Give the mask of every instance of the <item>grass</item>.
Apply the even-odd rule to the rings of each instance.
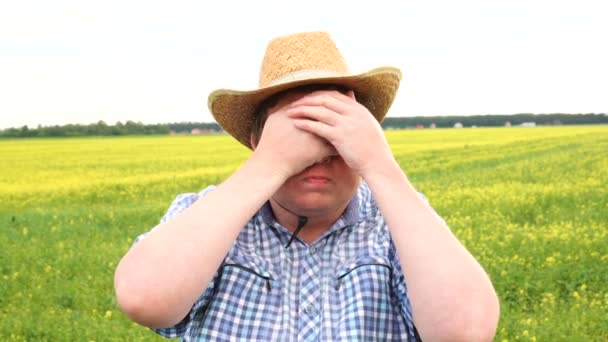
[[[608,341],[608,171],[608,126],[603,126],[575,127],[410,130],[386,132],[397,160],[419,190],[423,192],[459,238],[477,258],[491,276],[501,300],[501,318],[496,341]],[[0,325],[1,341],[140,341],[164,340],[149,331],[130,322],[117,310],[112,287],[113,273],[117,263],[138,235],[154,226],[178,193],[199,191],[208,184],[222,182],[248,157],[249,151],[226,136],[143,137],[0,140]]]

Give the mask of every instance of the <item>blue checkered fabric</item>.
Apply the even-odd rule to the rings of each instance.
[[[284,248],[292,234],[275,220],[267,202],[244,227],[209,286],[202,293],[187,316],[176,326],[153,330],[165,337],[181,337],[183,341],[399,341],[415,340],[412,312],[404,276],[396,250],[385,223],[366,184],[362,183],[341,218],[311,245],[298,239],[288,248]],[[211,190],[213,185],[199,194],[181,194],[176,199],[160,222],[169,220]]]

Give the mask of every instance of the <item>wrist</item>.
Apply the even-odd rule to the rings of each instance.
[[[360,176],[368,183],[369,183],[376,179],[386,177],[391,178],[397,176],[405,176],[402,170],[397,162],[394,158],[392,154],[391,154],[383,158],[379,158],[370,163],[370,167],[366,168],[360,172]]]
[[[388,163],[381,168],[375,169],[377,171],[368,173],[363,178],[375,196],[379,196],[382,197],[388,193],[396,192],[407,198],[418,200],[421,199],[417,191],[397,162],[393,159],[393,163]]]
[[[255,150],[247,162],[253,169],[263,177],[273,180],[279,183],[279,185],[282,184],[290,177],[292,173],[288,165],[275,153],[271,153]]]

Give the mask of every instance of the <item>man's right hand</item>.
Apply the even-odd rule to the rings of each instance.
[[[288,105],[278,108],[273,108],[267,119],[259,142],[254,151],[254,157],[260,157],[272,163],[276,166],[276,170],[286,179],[300,172],[309,166],[322,160],[327,157],[337,155],[336,151],[332,145],[324,139],[295,127],[293,119],[287,116],[286,112]]]

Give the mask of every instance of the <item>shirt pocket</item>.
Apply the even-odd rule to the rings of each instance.
[[[390,264],[387,260],[379,256],[366,255],[364,256],[360,256],[346,263],[338,268],[336,275],[336,283],[335,287],[338,292],[343,285],[349,286],[366,281],[372,281],[377,280],[382,284],[384,279],[389,284],[392,271]]]
[[[332,296],[333,306],[337,312],[338,323],[334,331],[337,340],[348,340],[356,335],[356,340],[407,340],[407,332],[404,321],[400,314],[398,303],[392,289],[392,277],[393,271],[390,262],[384,257],[372,255],[364,255],[347,262],[338,268],[335,277],[334,296]]]
[[[227,257],[219,272],[213,295],[206,309],[201,314],[200,323],[193,335],[205,340],[224,341],[240,340],[255,341],[267,341],[276,334],[276,319],[280,316],[280,291],[273,288],[273,282],[276,278],[266,262],[262,259],[254,256],[234,255]]]

